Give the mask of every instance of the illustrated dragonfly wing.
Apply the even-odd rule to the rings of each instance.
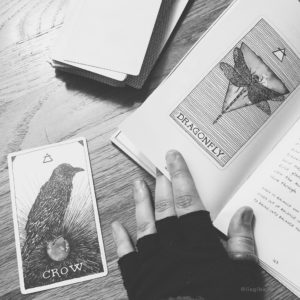
[[[270,116],[271,114],[271,109],[269,103],[266,101],[262,101],[255,104],[255,105],[265,113]]]
[[[227,79],[234,85],[238,87],[243,87],[247,85],[247,82],[232,66],[225,62],[221,62],[220,65],[220,67]]]
[[[260,102],[275,99],[283,95],[266,87],[260,83],[257,83],[259,82],[251,84],[248,88],[248,96],[250,101],[254,104],[256,104]]]
[[[289,91],[284,83],[264,61],[261,57],[254,52],[249,46],[242,42],[240,47],[236,47],[233,52],[234,67],[225,62],[220,62],[220,67],[229,82],[221,112],[216,118],[213,124],[216,124],[218,121],[225,113],[252,105],[256,105],[261,110],[269,116],[272,112],[268,101],[279,101],[281,102],[285,100],[285,95],[289,93]]]
[[[272,90],[277,92],[281,95],[284,95],[290,92],[288,90],[287,88],[283,82],[268,65],[264,62],[262,58],[258,55],[248,46],[244,43],[242,43],[240,49],[243,55],[245,62],[245,63],[248,67],[252,75],[253,74],[259,76],[257,77],[266,81],[267,85],[265,83],[264,86],[265,86]]]
[[[242,50],[240,48],[236,47],[233,52],[233,56],[235,64],[235,69],[248,85],[249,84],[251,83],[252,76],[251,72],[246,63],[244,57]]]
[[[249,105],[253,105],[250,101],[247,95],[247,88],[245,87],[238,87],[230,83],[229,82],[225,98],[223,104],[222,109],[222,113],[223,113],[242,108]]]

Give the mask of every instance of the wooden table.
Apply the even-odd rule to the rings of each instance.
[[[134,205],[131,195],[131,182],[138,178],[145,178],[152,191],[155,181],[132,161],[110,143],[110,137],[121,122],[135,110],[158,85],[193,44],[229,4],[231,0],[197,0],[190,3],[163,53],[142,90],[135,90],[131,88],[115,88],[67,74],[56,74],[48,62],[49,58],[49,47],[55,38],[63,20],[68,1],[62,0],[0,0],[0,161],[0,230],[1,234],[0,251],[0,299],[127,299],[117,265],[117,260],[109,223],[116,219],[122,220],[131,234],[135,235]],[[13,226],[6,155],[11,152],[65,140],[77,136],[87,137],[98,206],[103,233],[109,273],[106,277],[30,295],[20,295]],[[265,279],[265,299],[298,299],[269,275],[262,271]]]

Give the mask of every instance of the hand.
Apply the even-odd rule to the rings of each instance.
[[[156,179],[155,200],[154,211],[149,191],[144,181],[135,181],[133,191],[133,196],[136,206],[137,240],[138,253],[136,252],[128,234],[123,226],[117,221],[112,224],[113,235],[117,248],[117,252],[120,259],[120,266],[125,286],[131,299],[148,299],[147,296],[154,296],[147,288],[151,287],[155,289],[154,283],[156,278],[160,277],[159,273],[166,273],[168,268],[176,275],[175,279],[181,277],[179,286],[174,285],[177,292],[179,287],[187,292],[187,287],[193,283],[187,280],[187,284],[181,284],[187,277],[186,273],[206,280],[209,274],[203,274],[205,264],[210,269],[222,259],[221,267],[229,261],[228,256],[235,260],[241,260],[256,261],[255,248],[252,227],[253,213],[251,209],[246,207],[238,210],[231,220],[228,234],[227,255],[219,240],[197,191],[189,170],[183,158],[179,152],[173,150],[168,152],[166,157],[167,165],[171,178],[171,182],[159,172]],[[172,289],[162,287],[162,293],[155,296],[172,296]],[[158,284],[168,286],[170,278],[162,278]],[[181,265],[173,271],[173,264]],[[152,273],[154,282],[148,280]],[[137,291],[142,284],[144,291]],[[143,274],[148,274],[147,278],[142,279]],[[199,282],[192,282],[198,286],[200,286]],[[229,266],[228,273],[233,272]],[[194,266],[189,265],[194,262]]]

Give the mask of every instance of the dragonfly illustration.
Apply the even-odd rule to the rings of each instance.
[[[268,101],[285,101],[285,95],[289,92],[284,84],[276,75],[264,62],[261,58],[244,43],[242,43],[240,48],[236,47],[233,52],[234,67],[225,62],[220,62],[220,67],[226,77],[229,81],[229,85],[223,105],[221,114],[217,116],[213,124],[216,124],[218,121],[225,113],[251,105],[256,105],[261,110],[268,115],[271,115],[271,109]]]

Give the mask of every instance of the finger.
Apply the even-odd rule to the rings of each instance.
[[[138,180],[134,182],[133,189],[133,197],[135,201],[136,209],[137,236],[137,239],[143,238],[141,237],[151,234],[156,233],[154,214],[149,191],[144,181],[142,180]]]
[[[235,260],[244,260],[253,261],[257,262],[257,257],[255,254],[255,243],[253,231],[253,223],[254,219],[253,210],[249,207],[242,207],[235,213],[230,222],[228,230],[228,234],[229,238],[227,246],[227,250],[230,257]]]
[[[117,253],[119,258],[120,258],[131,252],[134,252],[134,248],[127,232],[123,226],[117,221],[116,221],[111,224],[112,228],[112,232],[114,241],[117,248]]]
[[[157,221],[171,216],[176,216],[176,215],[173,198],[173,194],[171,182],[162,173],[158,171],[157,174],[156,180],[155,197],[155,218]]]
[[[123,226],[117,221],[112,223],[112,228],[113,238],[117,248],[117,252],[119,259],[118,263],[122,276],[125,288],[129,291],[135,281],[136,277],[138,273],[140,265],[138,260],[138,256],[136,251],[135,251],[129,236],[127,232]]]
[[[166,158],[168,170],[170,174],[172,183],[173,194],[176,212],[178,216],[184,215],[188,213],[196,211],[205,209],[196,189],[195,185],[189,170],[186,163],[181,154],[178,151],[172,150],[167,153]]]

